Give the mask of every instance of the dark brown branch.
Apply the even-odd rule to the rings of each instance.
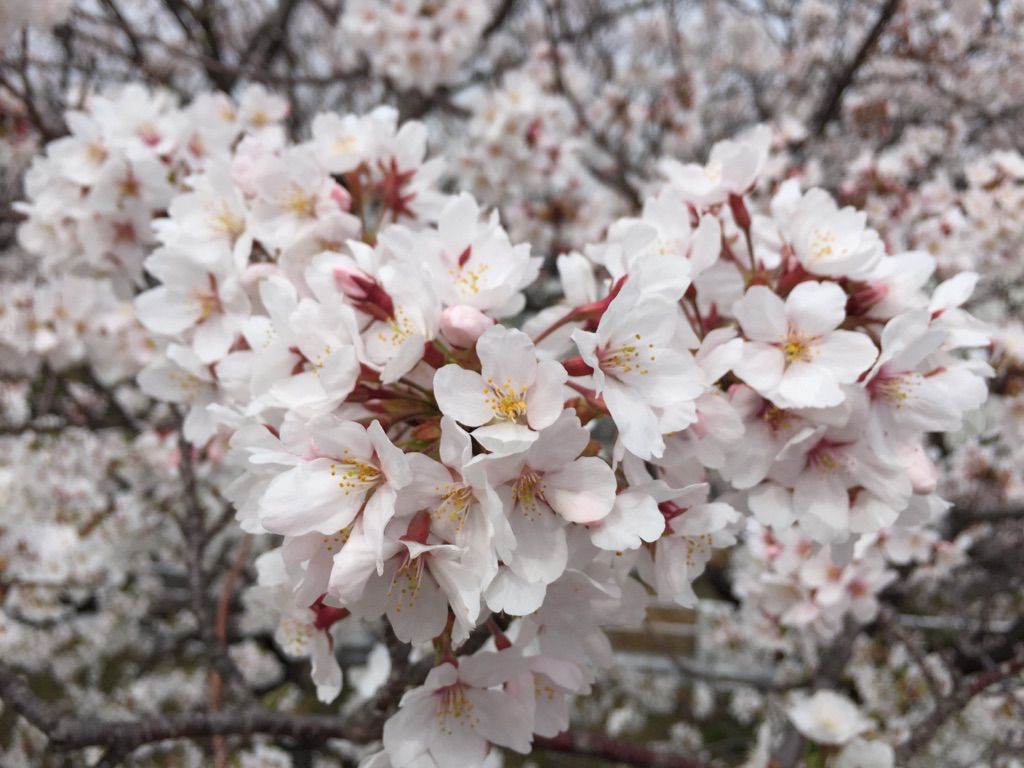
[[[494,14],[489,22],[482,32],[482,36],[485,40],[490,37],[502,27],[507,19],[518,3],[518,0],[503,0],[501,4]]]
[[[840,681],[852,654],[854,643],[860,632],[861,627],[848,617],[843,628],[827,649],[823,650],[812,682],[809,687],[812,692],[833,687]],[[782,741],[772,755],[773,765],[783,768],[795,768],[798,764],[803,752],[804,741],[802,736],[792,724],[788,723],[783,733]]]
[[[613,168],[607,170],[599,168],[591,163],[586,163],[586,167],[598,180],[619,192],[622,196],[626,198],[634,209],[639,209],[642,201],[638,190],[628,177],[631,167],[621,148],[616,148],[608,136],[590,120],[583,106],[572,90],[568,86],[563,74],[560,53],[558,49],[559,32],[555,17],[555,11],[549,7],[545,16],[554,83],[559,93],[565,97],[582,129],[590,135],[597,147],[603,151],[613,162]],[[561,2],[556,8],[562,12]]]
[[[855,55],[842,69],[832,81],[813,119],[814,131],[815,136],[821,136],[830,122],[838,116],[844,95],[861,67],[865,64],[878,40],[898,9],[901,0],[887,0],[874,23],[862,41]]]
[[[290,738],[307,742],[317,742],[332,738],[343,738],[368,742],[371,738],[366,730],[343,722],[341,718],[331,715],[296,715],[255,708],[232,712],[201,712],[163,717],[149,716],[131,720],[105,720],[97,718],[69,716],[38,697],[16,671],[0,661],[0,699],[48,737],[48,749],[65,752],[99,745],[123,754],[149,743],[182,738],[198,739],[216,736],[260,734]]]
[[[897,750],[897,764],[904,765],[919,751],[926,746],[940,729],[949,719],[962,710],[978,695],[1024,670],[1024,646],[1014,657],[985,671],[963,680],[958,688],[949,696],[939,701],[935,709],[920,725],[915,728],[910,738]]]
[[[689,757],[666,751],[659,751],[638,745],[620,741],[597,734],[567,731],[551,738],[536,737],[534,741],[535,749],[595,758],[600,760],[644,768],[709,768],[708,764]]]

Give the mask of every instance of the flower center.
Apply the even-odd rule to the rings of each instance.
[[[656,358],[651,352],[655,346],[651,343],[644,345],[640,334],[636,333],[630,342],[622,344],[617,347],[607,347],[601,351],[599,355],[601,368],[609,373],[626,374],[636,373],[642,376],[648,374],[650,370],[646,367],[645,362],[653,362]],[[646,353],[647,360],[643,360]]]
[[[484,274],[489,268],[489,264],[482,264],[474,269],[470,268],[466,269],[462,268],[450,270],[450,273],[455,280],[460,296],[465,298],[470,296],[477,295],[481,289],[480,283]]]
[[[790,413],[773,405],[768,405],[761,417],[762,419],[773,432],[783,431],[789,429],[792,424],[792,417]]]
[[[292,190],[286,202],[286,208],[296,216],[304,218],[309,218],[313,217],[315,209],[315,199],[296,186],[293,186]]]
[[[842,453],[842,446],[823,440],[807,454],[807,466],[816,468],[824,474],[840,471],[846,467],[847,462]]]
[[[245,230],[245,221],[243,217],[232,212],[226,203],[222,202],[218,205],[216,214],[210,218],[208,225],[212,231],[222,234],[228,235],[232,241],[237,240]]]
[[[797,329],[790,328],[786,338],[781,345],[782,350],[787,364],[797,362],[810,362],[814,357],[816,353],[815,345],[818,338]]]
[[[404,604],[410,609],[414,607],[421,586],[426,556],[411,558],[406,554],[405,558],[393,576],[387,594],[389,598],[396,597],[395,608],[396,613],[401,613]],[[397,587],[397,595],[394,593]]]
[[[349,495],[352,490],[361,491],[377,485],[382,477],[380,470],[376,467],[362,460],[351,458],[343,458],[330,463],[330,476],[337,478],[338,487],[343,489],[345,495]]]
[[[868,385],[868,390],[872,397],[896,408],[901,408],[910,396],[917,383],[909,373],[891,375],[882,371]]]
[[[535,518],[539,510],[539,502],[544,502],[543,474],[527,467],[513,486],[513,499],[522,509],[525,516],[531,519]]]
[[[484,389],[485,402],[500,419],[507,421],[516,421],[527,413],[526,394],[528,390],[527,386],[516,387],[508,377],[504,384],[496,384],[492,378],[487,378],[488,387]]]
[[[440,486],[436,489],[442,494],[443,501],[433,512],[432,517],[436,520],[446,520],[450,523],[454,524],[456,531],[460,530],[465,521],[468,509],[473,496],[471,487],[460,484],[449,484],[443,490]]]
[[[474,715],[474,704],[465,694],[464,687],[460,682],[442,689],[438,693],[438,702],[437,717],[442,731],[448,735],[452,734],[455,727],[463,728],[467,726],[473,727],[480,722],[479,717]]]
[[[377,334],[378,340],[398,348],[416,332],[411,320],[403,307],[399,306],[394,308],[393,316]]]
[[[826,259],[833,255],[835,251],[835,243],[836,239],[835,234],[832,230],[824,228],[819,228],[814,230],[811,240],[810,249],[810,259],[815,262]]]

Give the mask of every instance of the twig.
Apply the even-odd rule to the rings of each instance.
[[[838,116],[845,92],[852,83],[858,71],[865,63],[881,35],[895,14],[900,4],[900,0],[887,0],[874,23],[862,41],[855,55],[832,81],[814,117],[814,135],[821,136],[830,122]]]
[[[665,751],[661,751],[617,740],[598,734],[566,731],[552,738],[536,737],[533,743],[536,749],[595,758],[605,761],[643,768],[709,768],[709,764],[685,756]]]

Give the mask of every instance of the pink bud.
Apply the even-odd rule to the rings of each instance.
[[[330,197],[338,206],[343,211],[350,211],[351,207],[351,197],[348,191],[343,187],[336,183],[332,183],[330,193]]]
[[[465,305],[457,305],[446,309],[441,313],[440,326],[443,335],[455,346],[465,348],[473,347],[478,339],[495,321],[475,308]]]
[[[889,290],[888,284],[880,283],[866,284],[855,291],[849,298],[847,304],[847,315],[864,315],[887,297]]]
[[[924,451],[922,446],[917,446],[910,452],[907,470],[908,477],[911,481],[914,493],[923,495],[933,493],[937,488],[938,473],[934,464]]]
[[[333,270],[335,285],[338,290],[354,301],[366,301],[368,297],[368,287],[374,280],[361,271],[343,266],[336,266]]]

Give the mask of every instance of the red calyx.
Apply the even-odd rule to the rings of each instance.
[[[309,608],[315,612],[314,626],[318,629],[326,630],[334,624],[350,615],[349,609],[325,605],[323,601],[325,595],[321,595]]]
[[[594,369],[583,360],[581,356],[576,356],[563,362],[564,367],[570,376],[585,376],[593,373]]]

